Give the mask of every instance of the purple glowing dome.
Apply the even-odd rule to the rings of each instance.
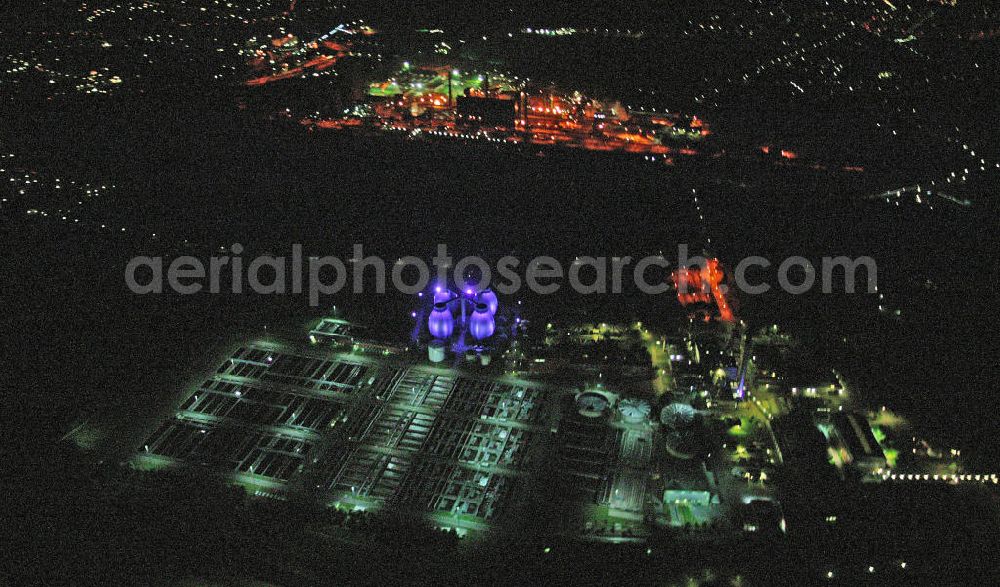
[[[446,302],[439,302],[434,304],[434,307],[428,319],[428,328],[432,336],[436,338],[443,339],[450,337],[454,329],[454,320]]]
[[[495,327],[495,322],[492,314],[490,313],[488,304],[483,303],[478,303],[470,321],[469,331],[475,339],[480,340],[486,339],[494,333]]]
[[[498,308],[498,299],[495,293],[491,289],[487,289],[479,295],[479,302],[484,303],[488,306],[490,315],[495,315]]]

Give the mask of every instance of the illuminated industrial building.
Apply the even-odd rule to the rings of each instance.
[[[454,291],[440,285],[436,285],[432,295],[427,297],[432,301],[426,320],[427,332],[432,339],[427,343],[428,358],[433,364],[445,361],[447,351],[451,350],[458,355],[464,354],[467,361],[478,361],[482,366],[490,365],[492,346],[490,342],[497,328],[499,302],[495,293],[490,288],[478,292],[473,288],[467,286],[464,290]]]

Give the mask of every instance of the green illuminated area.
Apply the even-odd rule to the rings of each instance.
[[[702,141],[705,137],[698,128],[691,128],[685,129],[680,126],[666,127],[661,133],[661,136],[665,139],[677,141]]]
[[[394,349],[365,343],[354,324],[327,318],[311,329],[307,344],[253,342],[240,347],[181,403],[179,409],[148,436],[132,463],[139,470],[156,470],[191,465],[207,467],[258,496],[281,497],[297,491],[309,491],[332,507],[346,511],[379,510],[388,500],[411,511],[424,512],[433,524],[461,532],[485,530],[515,492],[518,479],[528,474],[528,454],[543,429],[542,417],[546,393],[540,386],[511,378],[469,377],[448,369],[433,369],[391,359]]]
[[[504,93],[518,91],[518,82],[503,74],[497,73],[486,73],[475,71],[464,71],[453,67],[420,68],[406,62],[393,78],[369,84],[368,95],[378,97],[392,97],[402,95],[406,97],[437,96],[448,97],[450,84],[451,95],[455,97],[463,95],[467,92],[481,92],[488,77],[491,91]]]
[[[363,377],[372,369],[349,360],[297,357],[282,345],[258,342],[240,348],[185,400],[174,415],[149,436],[136,458],[136,465],[145,468],[157,468],[177,463],[193,463],[213,468],[255,492],[282,491],[290,480],[301,470],[306,457],[321,440],[326,429],[334,426],[344,414]],[[321,371],[321,379],[314,378]]]
[[[846,396],[838,386],[820,382],[801,389],[786,382],[779,365],[767,365],[765,344],[756,344],[747,356],[759,361],[746,381],[752,393],[742,401],[734,401],[742,337],[738,329],[708,327],[685,340],[653,332],[640,324],[546,325],[531,353],[513,362],[526,368],[439,367],[427,363],[419,344],[396,345],[371,338],[367,328],[333,317],[313,322],[302,341],[253,341],[238,347],[211,374],[203,378],[145,440],[131,462],[138,470],[153,471],[190,466],[208,468],[227,482],[243,486],[254,496],[283,499],[303,495],[340,513],[402,511],[461,536],[516,531],[527,523],[549,533],[608,543],[643,541],[657,532],[779,531],[778,521],[745,504],[775,503],[775,472],[784,462],[771,420],[786,415],[788,402],[797,398],[816,407],[814,424],[828,437],[827,458],[837,469],[862,468],[868,481],[884,481],[882,471],[900,466],[901,453],[893,443],[905,423],[886,409],[870,416],[872,440],[883,452],[860,453],[841,415],[854,417],[854,428],[865,431],[865,417],[840,409]],[[621,369],[610,378],[594,372],[607,369],[606,358],[627,348],[638,351],[634,370]],[[959,472],[953,458],[935,465],[941,475]],[[538,522],[539,505],[556,513]],[[560,384],[540,382],[549,375]]]
[[[256,341],[240,346],[180,402],[177,409],[146,438],[132,462],[137,469],[152,471],[195,465],[208,468],[257,496],[285,498],[303,490],[332,508],[345,512],[381,510],[387,505],[422,514],[431,524],[465,535],[507,525],[523,514],[524,493],[555,474],[569,491],[564,499],[579,514],[558,522],[553,531],[586,534],[612,543],[648,535],[645,516],[653,514],[661,525],[703,524],[719,512],[693,509],[680,498],[664,501],[665,484],[649,482],[651,472],[664,472],[670,478],[692,477],[684,485],[697,489],[706,484],[694,462],[663,466],[657,424],[646,415],[632,422],[618,410],[608,410],[598,419],[580,416],[574,403],[558,401],[576,391],[532,382],[509,375],[492,375],[418,364],[402,349],[366,339],[364,330],[344,320],[326,318],[314,323],[302,343]]]
[[[740,423],[732,426],[727,430],[727,434],[734,439],[742,441],[755,432],[758,428],[754,420],[746,417],[740,419]]]
[[[527,454],[541,431],[539,421],[545,393],[536,386],[513,380],[486,380],[459,375],[451,370],[412,367],[400,370],[372,391],[323,457],[316,461],[313,472],[320,490],[336,503],[367,509],[377,508],[389,501],[427,512],[434,524],[463,531],[484,529],[510,498],[517,478],[526,474]]]
[[[101,445],[106,439],[106,435],[99,427],[92,425],[87,422],[83,422],[75,426],[64,438],[72,441],[76,446],[85,451],[90,451],[95,449]]]

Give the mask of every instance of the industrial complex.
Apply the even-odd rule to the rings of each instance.
[[[0,570],[0,585],[326,586],[331,585],[621,585],[636,586],[998,585],[1000,560],[994,553],[1000,520],[1000,406],[988,333],[998,304],[1000,114],[1000,2],[993,0],[766,2],[759,0],[696,2],[316,2],[308,0],[40,0],[0,21],[0,233],[3,243],[6,386],[4,498],[10,512],[0,532],[10,563]]]
[[[675,156],[698,155],[702,144],[711,133],[708,124],[696,115],[626,107],[618,100],[590,98],[579,91],[558,88],[552,84],[539,84],[508,72],[477,67],[471,70],[462,70],[450,64],[418,65],[406,60],[391,78],[371,83],[363,99],[336,115],[314,112],[302,118],[301,123],[309,128],[334,129],[360,129],[405,132],[412,138],[478,140],[486,143],[568,147],[593,151],[622,152],[642,155],[651,160],[672,164]]]
[[[775,329],[750,334],[720,292],[721,265],[712,258],[704,270],[673,275],[692,282],[691,294],[678,291],[678,299],[690,314],[672,331],[654,332],[642,324],[536,324],[485,288],[435,286],[415,297],[413,331],[390,341],[340,317],[323,317],[298,339],[249,341],[232,350],[218,368],[180,400],[174,413],[147,436],[132,462],[143,469],[184,466],[206,467],[261,497],[283,499],[302,491],[344,511],[376,511],[387,507],[419,514],[435,525],[463,534],[505,530],[518,522],[521,506],[540,483],[556,483],[573,512],[555,532],[611,542],[642,540],[658,528],[682,528],[710,532],[785,532],[786,524],[773,480],[787,450],[796,451],[797,431],[777,435],[771,422],[801,404],[811,406],[814,429],[828,438],[831,460],[843,473],[874,482],[888,481],[897,464],[892,427],[876,425],[882,415],[855,411],[842,381],[830,372],[800,389],[785,371],[788,337]],[[957,475],[959,463],[938,463]]]

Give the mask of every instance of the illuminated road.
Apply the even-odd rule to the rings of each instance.
[[[778,441],[771,425],[770,412],[765,410],[762,404],[758,399],[755,398],[743,403],[742,406],[745,406],[752,415],[763,424],[769,436],[777,458],[777,464],[783,464],[783,456]]]

